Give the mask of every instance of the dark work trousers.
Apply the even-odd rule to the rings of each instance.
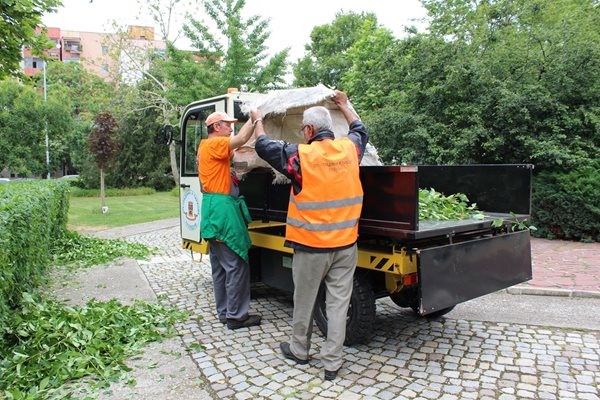
[[[246,318],[248,314],[250,299],[250,280],[249,265],[240,257],[229,248],[225,243],[214,240],[209,240],[209,252],[212,271],[213,284],[217,313],[220,318],[225,317],[229,319],[242,320]]]

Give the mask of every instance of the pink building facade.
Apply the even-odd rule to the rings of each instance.
[[[104,33],[64,30],[57,28],[47,28],[47,35],[51,42],[55,43],[54,47],[46,51],[47,55],[56,60],[63,62],[78,62],[88,71],[102,78],[107,81],[111,79],[111,73],[117,68],[124,69],[123,63],[127,64],[127,57],[123,56],[122,52],[155,52],[159,54],[164,54],[166,46],[164,41],[154,40],[154,28],[142,26],[129,26],[127,34],[123,37],[113,33]],[[23,48],[23,68],[25,75],[32,76],[43,69],[43,63],[42,59],[31,54],[30,48]]]

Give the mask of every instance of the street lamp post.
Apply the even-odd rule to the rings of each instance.
[[[49,149],[48,126],[48,120],[46,116],[45,121],[45,143],[46,155],[47,175],[47,179],[50,180],[50,158]],[[47,92],[46,85],[47,87],[46,78],[46,62],[47,61],[43,60],[43,78],[44,96],[44,100],[47,104]]]

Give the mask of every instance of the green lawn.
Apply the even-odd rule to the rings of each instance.
[[[168,192],[161,192],[148,195],[113,197],[107,197],[105,202],[109,209],[108,214],[102,214],[100,207],[100,199],[96,197],[71,197],[68,218],[68,223],[71,229],[99,230],[114,227],[147,222],[179,216],[179,199]]]

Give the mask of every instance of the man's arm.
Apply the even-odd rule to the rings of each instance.
[[[288,163],[291,153],[297,152],[297,145],[293,145],[281,140],[273,140],[268,137],[265,132],[262,123],[262,113],[257,110],[251,113],[251,117],[254,122],[256,138],[255,148],[257,155],[278,171],[288,178],[292,179],[292,174],[288,169],[289,163]]]
[[[366,149],[366,144],[367,146],[369,136],[365,126],[360,119],[358,115],[349,104],[347,95],[343,92],[336,90],[335,95],[332,99],[344,116],[349,126],[348,139],[349,139],[356,144],[359,154],[359,162],[361,161]]]
[[[232,137],[229,143],[229,150],[234,150],[240,147],[246,143],[251,137],[254,130],[253,128],[252,121],[249,119],[235,136]]]

